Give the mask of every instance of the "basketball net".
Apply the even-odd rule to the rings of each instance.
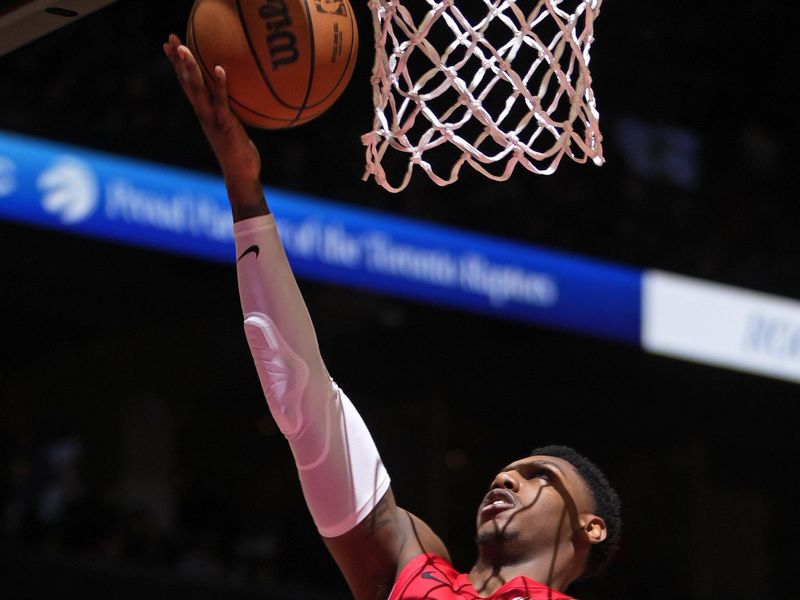
[[[378,184],[394,193],[407,187],[416,164],[441,186],[456,182],[464,162],[492,180],[508,180],[517,164],[537,174],[552,174],[565,154],[581,164],[590,159],[599,166],[604,162],[596,106],[588,67],[594,22],[603,0],[369,0],[376,39],[376,57],[373,71],[374,129],[361,137],[366,149],[366,180],[372,175]],[[384,162],[392,160],[390,150],[400,153],[398,175],[387,175]]]

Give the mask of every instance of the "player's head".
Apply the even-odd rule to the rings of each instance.
[[[606,533],[605,539],[598,543],[592,545],[585,569],[580,578],[585,579],[598,574],[604,570],[618,549],[622,526],[621,513],[621,502],[617,493],[610,484],[606,476],[594,463],[571,447],[558,445],[550,445],[537,448],[531,452],[531,456],[542,455],[558,457],[570,463],[576,470],[590,492],[594,505],[594,512],[604,521]]]
[[[511,463],[496,475],[478,512],[478,542],[482,556],[494,561],[509,562],[537,559],[546,563],[557,572],[559,581],[567,582],[597,574],[606,566],[617,547],[621,527],[619,498],[603,474],[593,463],[573,449],[565,446],[545,446],[534,450],[531,455]]]

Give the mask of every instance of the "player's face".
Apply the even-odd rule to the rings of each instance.
[[[570,544],[576,533],[591,524],[591,519],[599,519],[592,512],[594,508],[591,494],[581,476],[568,461],[552,456],[531,456],[512,463],[498,473],[491,484],[490,489],[479,506],[477,518],[478,544],[501,543],[510,550],[513,546],[522,552],[534,552],[556,548],[563,543]]]

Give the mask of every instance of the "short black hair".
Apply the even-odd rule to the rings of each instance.
[[[604,474],[594,463],[571,447],[560,445],[548,445],[533,449],[531,455],[543,455],[556,457],[567,461],[576,469],[586,484],[594,500],[596,514],[604,520],[607,534],[606,539],[600,543],[592,546],[585,569],[579,579],[585,579],[598,574],[604,570],[618,549],[622,526],[621,513],[621,504],[618,494],[613,488]]]

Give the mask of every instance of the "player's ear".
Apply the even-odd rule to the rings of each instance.
[[[581,519],[581,527],[580,534],[589,544],[597,544],[605,540],[607,536],[607,530],[605,522],[601,517],[593,514],[584,514]]]

